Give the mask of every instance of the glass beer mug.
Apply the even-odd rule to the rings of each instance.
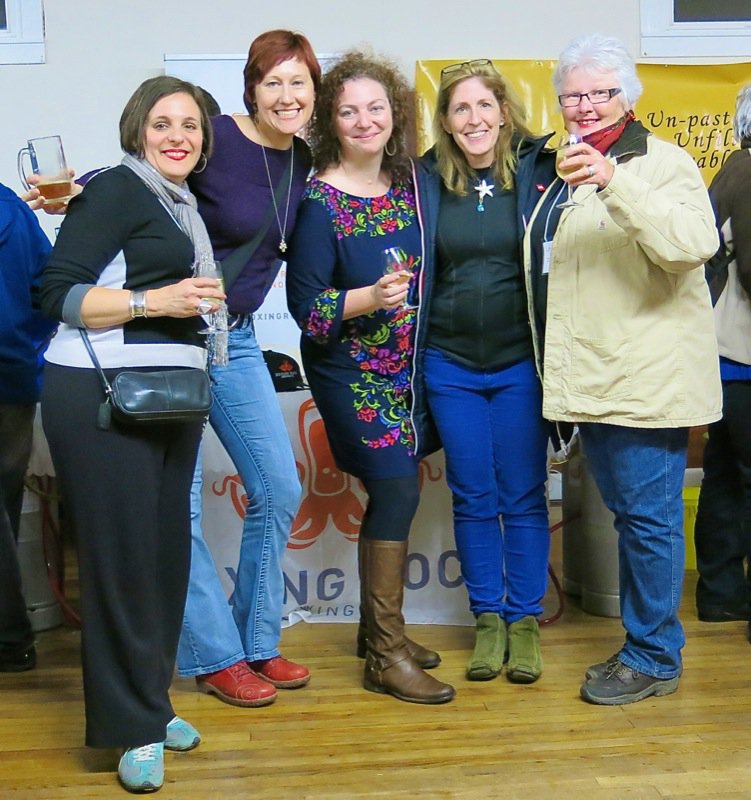
[[[27,174],[24,169],[24,159],[28,156],[33,174],[39,177],[36,187],[40,192],[46,205],[64,205],[72,196],[72,185],[69,171],[66,161],[60,136],[56,135],[28,140],[27,146],[19,150],[17,163],[19,176],[22,183],[27,190],[32,188],[27,179]]]

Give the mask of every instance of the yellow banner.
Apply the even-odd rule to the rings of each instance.
[[[694,158],[708,184],[727,156],[737,145],[733,143],[732,124],[736,96],[740,88],[751,80],[751,62],[719,65],[683,65],[639,64],[637,70],[645,90],[635,109],[636,115],[654,134],[687,150]],[[494,65],[509,82],[521,99],[528,111],[531,128],[538,133],[564,130],[552,83],[555,61],[509,60],[494,60]],[[419,153],[432,145],[432,120],[441,69],[456,60],[421,60],[416,66],[417,119]]]

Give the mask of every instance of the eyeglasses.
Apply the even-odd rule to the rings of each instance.
[[[484,67],[490,67],[494,69],[491,59],[475,59],[473,60],[452,64],[443,68],[440,74],[441,78],[452,73],[466,68],[470,69]]]
[[[622,88],[611,88],[609,89],[601,89],[595,90],[585,93],[572,93],[559,95],[558,100],[561,107],[577,107],[581,102],[582,98],[586,97],[591,104],[595,105],[607,102],[622,91]]]

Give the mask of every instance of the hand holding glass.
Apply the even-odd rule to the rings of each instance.
[[[559,138],[556,149],[556,174],[564,181],[566,176],[581,168],[576,166],[565,169],[561,168],[560,164],[566,157],[566,152],[569,147],[582,141],[582,137],[574,134],[566,133]],[[563,208],[577,207],[582,205],[572,198],[572,192],[571,185],[567,182],[567,199],[563,202],[557,205],[558,208]]]
[[[382,255],[383,275],[398,274],[399,278],[393,282],[399,284],[409,282],[413,275],[412,269],[412,265],[407,255],[403,249],[399,247],[391,247],[383,250]],[[417,307],[408,302],[406,296],[401,308],[409,309]]]
[[[36,185],[46,205],[64,205],[72,196],[72,185],[69,170],[66,161],[60,136],[55,135],[46,137],[28,140],[27,146],[18,151],[17,163],[19,176],[22,183],[27,190],[34,188],[28,181],[24,166],[24,157],[28,156],[33,174],[39,177]]]

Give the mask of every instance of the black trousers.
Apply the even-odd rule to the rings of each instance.
[[[82,656],[86,718],[86,744],[95,747],[133,747],[164,740],[166,725],[174,715],[168,694],[182,622],[190,565],[189,493],[202,429],[201,423],[121,426],[114,419],[110,431],[96,428],[97,409],[102,400],[102,390],[94,370],[47,365],[42,400],[43,423],[64,502],[75,531],[78,548],[82,619]]]
[[[699,578],[696,591],[697,607],[708,610],[737,609],[751,609],[751,589],[747,575],[748,563],[751,558],[751,382],[745,381],[723,382],[723,419],[709,426],[708,440],[704,454],[704,475],[701,488],[695,528],[695,540]]]
[[[0,404],[0,648],[21,651],[33,643],[33,635],[22,591],[22,585],[16,549],[23,496],[24,478],[30,455],[35,405],[14,405]]]

